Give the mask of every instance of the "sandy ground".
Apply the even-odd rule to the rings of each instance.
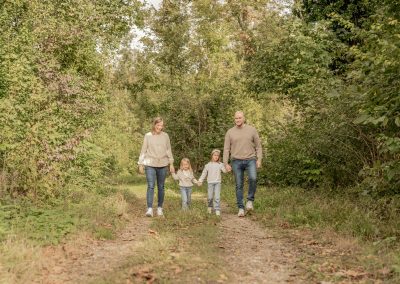
[[[240,218],[232,214],[224,213],[219,224],[220,234],[218,241],[219,254],[224,264],[224,269],[228,274],[227,280],[217,282],[236,283],[302,283],[296,268],[296,257],[289,246],[276,238],[266,230],[262,228],[248,216]],[[118,235],[116,239],[99,241],[88,238],[79,238],[80,242],[70,242],[66,245],[45,248],[43,252],[44,263],[39,274],[32,279],[32,283],[58,283],[90,283],[105,276],[109,273],[117,271],[122,267],[128,257],[132,257],[143,244],[145,239],[149,234],[149,229],[152,219],[142,216],[134,218]]]
[[[228,214],[224,214],[221,223],[221,234],[219,242],[219,246],[222,252],[222,256],[225,261],[232,278],[232,283],[301,283],[302,281],[298,276],[296,268],[296,256],[291,252],[291,248],[277,239],[265,229],[261,228],[258,224],[247,217],[240,218],[235,215]]]

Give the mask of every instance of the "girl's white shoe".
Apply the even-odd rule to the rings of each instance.
[[[160,207],[158,207],[157,210],[157,215],[159,216],[163,216],[163,209]]]
[[[148,217],[153,217],[153,209],[152,208],[148,208],[145,215]]]

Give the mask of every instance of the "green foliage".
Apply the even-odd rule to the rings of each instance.
[[[165,1],[159,11],[154,12],[154,16],[148,25],[154,36],[144,39],[145,49],[136,52],[136,61],[133,65],[135,77],[127,80],[127,87],[132,93],[139,105],[141,111],[146,120],[142,121],[143,132],[150,131],[149,123],[154,116],[160,115],[165,119],[166,131],[170,136],[174,155],[178,165],[180,158],[189,157],[195,170],[200,169],[209,159],[210,153],[213,148],[222,148],[225,131],[230,127],[234,111],[234,107],[242,94],[242,88],[237,79],[240,69],[240,63],[235,56],[235,52],[229,46],[229,39],[230,25],[222,19],[223,12],[222,5],[216,1],[197,1],[190,7],[187,1]],[[188,24],[192,24],[192,31],[189,35]]]
[[[103,111],[107,96],[107,76],[103,62],[108,59],[108,52],[117,45],[129,30],[135,18],[131,16],[139,10],[140,3],[136,1],[111,1],[107,3],[97,1],[91,2],[77,0],[62,4],[39,1],[5,1],[1,2],[0,23],[2,29],[0,36],[0,133],[0,154],[1,168],[5,175],[4,188],[11,194],[22,194],[37,198],[45,198],[59,195],[61,188],[65,185],[67,173],[73,166],[83,166],[81,155],[85,155],[84,150],[89,148],[80,146],[83,141],[88,138],[99,124],[98,118]]]
[[[36,204],[27,199],[9,199],[3,200],[0,204],[0,241],[4,240],[14,233],[22,237],[43,245],[52,244],[57,244],[61,242],[77,231],[84,230],[92,233],[94,237],[101,239],[110,239],[114,237],[116,229],[121,222],[120,217],[127,212],[129,206],[128,202],[134,204],[137,200],[136,196],[129,190],[120,190],[114,187],[100,187],[96,193],[89,194],[85,191],[82,198],[78,199],[76,198],[71,202],[71,198],[67,199],[52,199],[51,203],[47,200],[46,204]]]
[[[360,94],[361,98],[357,105],[359,109],[359,115],[355,123],[370,126],[376,140],[376,145],[379,154],[374,162],[364,166],[362,174],[366,176],[366,180],[372,190],[382,193],[399,193],[400,183],[400,117],[400,99],[398,93],[400,86],[398,75],[400,71],[399,56],[399,48],[400,40],[398,36],[400,24],[396,5],[390,3],[381,8],[373,18],[373,23],[370,30],[363,31],[362,35],[365,41],[363,46],[355,47],[351,50],[356,59],[352,67],[352,72],[350,77],[355,85],[359,86],[357,90]]]
[[[345,3],[341,1],[331,2],[329,6],[325,6],[320,2],[299,1],[296,6],[298,18],[289,16],[278,21],[262,21],[257,27],[253,40],[256,45],[256,52],[248,58],[244,71],[247,86],[261,102],[277,94],[280,98],[289,99],[295,108],[296,121],[291,115],[286,119],[277,119],[278,125],[268,136],[268,160],[267,169],[261,174],[275,183],[306,186],[321,185],[348,186],[363,180],[363,187],[371,193],[394,194],[398,193],[399,184],[398,145],[399,131],[398,86],[398,20],[395,15],[397,6],[387,2],[377,12],[373,12],[375,3],[371,1]],[[273,37],[269,31],[271,27],[280,23],[280,34],[269,40],[264,39]]]

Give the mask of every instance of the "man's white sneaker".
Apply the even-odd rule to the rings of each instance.
[[[220,216],[221,215],[220,210],[216,210],[215,212],[216,216]]]
[[[212,213],[212,207],[208,207],[207,209],[207,213],[210,214]]]
[[[157,210],[157,215],[159,216],[163,216],[163,209],[160,207],[158,207]]]
[[[148,208],[145,215],[148,217],[153,217],[153,209],[152,208]]]
[[[254,210],[253,201],[247,201],[246,206],[246,210],[250,211]]]
[[[245,215],[244,209],[239,209],[238,216],[239,217],[244,217]]]

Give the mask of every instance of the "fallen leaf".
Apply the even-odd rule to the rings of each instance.
[[[158,232],[155,231],[151,229],[148,230],[149,234],[158,235]]]
[[[358,279],[363,277],[367,275],[368,275],[368,273],[359,271],[351,270],[345,270],[347,271],[342,271],[345,275],[355,279]]]
[[[388,276],[389,275],[392,273],[392,270],[386,267],[383,268],[379,270],[378,269],[378,273],[384,276]]]

